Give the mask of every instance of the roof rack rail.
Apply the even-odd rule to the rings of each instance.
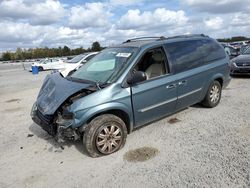
[[[142,37],[129,39],[126,41],[122,43],[127,43],[140,40],[144,40],[147,39],[145,40],[149,39],[148,40],[152,39],[161,40],[168,39],[166,37],[162,36],[158,37]]]
[[[200,37],[209,37],[209,36],[202,34],[187,34],[185,35],[180,35],[171,37],[167,37],[167,38],[163,36],[157,37],[142,37],[129,39],[126,41],[122,43],[126,43],[133,42],[143,40],[155,40],[157,41],[169,39],[182,38]]]
[[[188,34],[186,35],[180,35],[171,37],[167,37],[167,39],[181,38],[185,38],[198,37],[209,37],[207,35],[201,34]]]

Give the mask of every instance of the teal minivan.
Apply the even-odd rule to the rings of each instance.
[[[69,139],[83,139],[83,144],[88,154],[93,157],[97,157],[110,154],[117,151],[122,148],[125,143],[127,134],[139,127],[167,116],[196,103],[200,103],[209,108],[217,106],[220,101],[222,89],[226,87],[230,80],[230,75],[229,59],[221,45],[215,40],[202,34],[200,35],[187,35],[168,38],[162,37],[148,37],[131,39],[117,46],[108,48],[102,51],[79,69],[69,75],[65,78],[59,73],[48,75],[45,79],[36,101],[33,106],[31,114],[33,120],[51,135],[55,136],[59,142]]]

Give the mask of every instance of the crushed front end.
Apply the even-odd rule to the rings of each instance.
[[[36,103],[35,102],[32,108],[31,115],[32,120],[37,124],[44,130],[49,134],[57,139],[58,142],[64,142],[65,139],[69,139],[76,140],[80,138],[80,133],[78,129],[74,129],[71,127],[73,123],[74,119],[69,117],[69,115],[65,115],[61,114],[62,113],[58,111],[56,114],[57,115],[43,115],[39,110]]]
[[[62,77],[59,73],[55,73],[47,76],[40,91],[36,101],[33,106],[31,112],[31,117],[33,121],[52,136],[56,138],[58,142],[62,142],[66,139],[72,139],[76,140],[80,138],[80,133],[78,128],[71,128],[74,123],[74,114],[68,110],[70,105],[76,100],[89,94],[93,92],[95,89],[90,90],[91,86],[90,84],[73,82],[66,79]]]
[[[34,122],[40,126],[51,135],[54,136],[56,135],[57,131],[57,127],[55,123],[54,124],[54,119],[53,115],[43,115],[42,112],[41,113],[37,107],[37,105],[38,104],[34,103],[31,111],[31,117]]]

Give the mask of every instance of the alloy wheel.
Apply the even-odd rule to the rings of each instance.
[[[108,154],[112,153],[117,150],[118,150],[122,142],[122,133],[120,127],[114,124],[109,124],[102,126],[97,135],[96,140],[96,146],[99,152],[103,153],[104,154]]]
[[[218,86],[217,85],[213,85],[210,92],[210,99],[212,103],[214,103],[218,102],[218,101],[220,97],[220,90]]]

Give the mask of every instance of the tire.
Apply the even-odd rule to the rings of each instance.
[[[108,155],[117,151],[123,147],[126,141],[127,133],[127,129],[125,123],[118,117],[114,115],[110,114],[106,114],[98,116],[91,121],[87,126],[83,136],[83,144],[88,154],[92,157],[98,157],[106,155]]]
[[[43,71],[44,70],[43,67],[39,66],[38,69],[39,71]]]
[[[221,84],[217,81],[216,80],[211,83],[204,99],[202,102],[202,105],[206,107],[211,108],[215,107],[219,104],[221,97],[222,88]]]

